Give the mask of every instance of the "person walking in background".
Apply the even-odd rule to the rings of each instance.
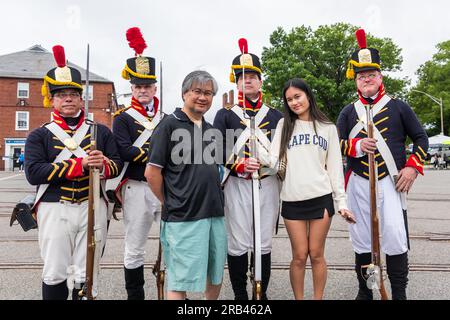
[[[17,160],[19,165],[19,172],[23,172],[24,170],[24,152],[22,149],[21,152]]]

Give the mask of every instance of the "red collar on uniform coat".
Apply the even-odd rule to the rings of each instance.
[[[259,96],[256,106],[254,108],[252,105],[246,98],[245,103],[245,108],[247,111],[247,109],[255,111],[257,111],[261,108],[262,102],[262,94],[260,91]],[[238,104],[242,109],[243,105],[243,94],[240,90],[238,93]]]
[[[149,116],[146,111],[144,106],[136,99],[133,96],[131,102],[131,107],[146,117],[150,117]],[[156,116],[158,109],[159,105],[159,101],[157,97],[155,95],[153,98],[153,103],[154,113]]]
[[[53,119],[53,121],[57,124],[64,130],[72,130],[67,124],[65,120],[55,108],[52,113]],[[76,126],[75,130],[76,130],[81,126],[84,121],[85,118],[83,109],[81,109],[80,119],[79,120]]]
[[[375,99],[371,104],[373,105],[377,103],[385,94],[385,89],[383,83],[381,83],[378,93],[378,95]],[[361,90],[357,90],[359,98],[360,101],[365,105],[369,104],[369,102],[365,100],[365,99],[362,95],[360,91]]]

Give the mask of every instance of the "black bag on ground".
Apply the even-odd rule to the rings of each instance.
[[[37,228],[37,222],[34,214],[31,209],[33,207],[36,195],[28,195],[19,202],[15,207],[11,215],[10,226],[17,220],[25,232],[31,229]]]

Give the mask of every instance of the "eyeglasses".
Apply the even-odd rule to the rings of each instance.
[[[54,93],[54,97],[61,98],[59,99],[64,99],[68,97],[72,98],[76,98],[80,97],[80,93],[76,92],[59,92],[55,94]]]
[[[203,95],[208,98],[211,98],[214,94],[213,92],[208,90],[204,91],[200,89],[192,89],[191,92],[193,92],[196,96],[200,96]]]
[[[358,76],[355,78],[359,81],[365,81],[367,79],[372,80],[374,79],[379,75],[375,73],[371,73],[371,74]]]

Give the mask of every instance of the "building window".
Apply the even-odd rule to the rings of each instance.
[[[16,130],[19,131],[29,130],[29,112],[25,111],[17,111],[16,114]]]
[[[18,81],[17,93],[17,97],[20,98],[29,98],[29,83],[19,82]]]
[[[93,99],[93,86],[91,85],[89,85],[89,101],[92,101]],[[85,85],[83,85],[83,91],[82,96],[83,100],[87,100],[85,98]]]

